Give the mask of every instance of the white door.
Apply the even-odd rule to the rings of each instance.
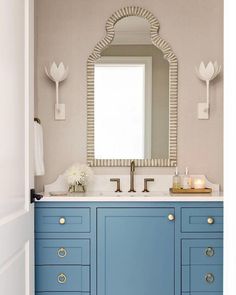
[[[34,4],[33,0],[0,0],[0,119],[0,295],[33,295],[34,291],[34,261],[33,248],[34,209],[30,201],[30,188],[33,187],[33,177],[31,143],[33,123],[33,99],[34,95],[33,84],[33,62],[34,58],[33,54],[34,10]]]

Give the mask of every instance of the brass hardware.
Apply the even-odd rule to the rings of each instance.
[[[67,278],[65,274],[64,273],[60,273],[62,274],[59,274],[57,278],[58,282],[58,283],[62,284],[66,283]]]
[[[62,216],[59,220],[59,223],[62,225],[66,223],[66,219],[63,217]]]
[[[211,273],[207,273],[205,276],[205,278],[206,282],[210,284],[214,282],[214,278],[215,279],[213,274]]]
[[[117,183],[117,187],[115,191],[116,192],[122,192],[120,185],[120,179],[118,178],[111,178],[110,181],[112,182],[116,182]]]
[[[147,187],[147,183],[150,182],[154,182],[154,178],[145,178],[144,181],[144,188],[142,192],[149,192],[148,188]]]
[[[62,247],[63,248],[59,248],[57,253],[60,258],[64,258],[67,254],[67,253],[66,249]]]
[[[214,249],[211,247],[207,247],[205,250],[205,255],[209,257],[210,257],[214,256],[215,252],[214,254]]]
[[[174,221],[175,219],[175,218],[174,214],[169,214],[168,217],[169,222],[170,221]]]
[[[209,224],[214,224],[215,221],[213,217],[208,217],[207,222]]]
[[[130,164],[130,190],[127,192],[136,192],[134,188],[134,178],[135,166],[135,162],[133,159]]]

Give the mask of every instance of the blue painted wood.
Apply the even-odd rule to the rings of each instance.
[[[223,292],[183,292],[180,294],[185,295],[223,295]],[[68,295],[70,295],[69,293]]]
[[[69,292],[80,291],[85,291],[89,292],[90,290],[89,274],[90,270],[89,271],[89,266],[65,266],[67,265],[59,266],[52,265],[50,266],[36,266],[36,292],[66,292],[71,291]],[[61,274],[65,274],[66,278],[66,283],[58,283],[58,276]]]
[[[170,286],[174,288],[172,295],[222,295],[222,292],[215,291],[213,292],[194,292],[190,290],[183,293],[182,286],[183,279],[181,270],[182,256],[184,252],[182,242],[184,240],[214,240],[223,238],[222,231],[200,231],[199,229],[182,232],[182,210],[185,209],[199,208],[211,210],[213,208],[222,210],[223,202],[169,202],[39,202],[35,204],[35,218],[37,222],[38,213],[42,210],[47,209],[49,214],[55,209],[82,209],[89,210],[89,230],[83,231],[79,231],[77,225],[75,230],[61,230],[52,232],[48,230],[48,225],[39,231],[36,224],[35,235],[37,240],[71,240],[84,239],[90,241],[90,271],[89,275],[90,281],[90,288],[87,292],[76,291],[71,293],[71,290],[62,292],[45,290],[44,292],[37,292],[37,295],[86,295],[101,295],[97,289],[100,267],[97,267],[97,259],[99,259],[99,255],[97,244],[97,238],[98,227],[97,212],[103,208],[107,210],[114,209],[121,210],[121,212],[125,209],[135,208],[139,210],[145,209],[148,217],[150,212],[147,210],[156,208],[160,210],[171,208],[175,213],[175,221],[173,226],[174,230],[173,236],[174,244],[174,256],[172,264],[174,271],[174,276],[166,283],[167,291]],[[41,283],[44,289],[46,283],[50,284],[49,279],[46,275],[44,279]],[[137,261],[137,267],[141,268],[145,264],[141,258],[139,265]],[[46,261],[41,266],[53,267],[57,264],[47,265]],[[70,268],[78,265],[70,264],[61,266]],[[155,292],[150,295],[160,294],[165,295],[166,293]],[[153,273],[149,274],[147,270],[146,276],[154,277]],[[73,255],[76,261],[78,255]],[[125,270],[129,261],[123,267]],[[170,231],[164,231],[168,235]],[[197,259],[191,258],[192,262]],[[145,291],[143,294],[150,294]],[[38,280],[36,276],[36,285]],[[140,231],[143,229],[140,226]],[[145,285],[145,280],[142,284]],[[142,258],[143,253],[141,250]],[[112,293],[108,295],[114,295]],[[131,292],[129,295],[133,295]],[[162,252],[165,253],[164,249]]]
[[[61,293],[55,292],[37,292],[34,294],[39,295],[89,295],[92,293],[88,292],[59,292]],[[210,293],[209,295],[211,295]]]
[[[54,265],[59,264],[63,265],[67,264],[74,265],[90,265],[90,243],[89,239],[78,239],[74,240],[70,239],[59,239],[61,240],[55,239],[37,239],[35,243],[36,249],[35,253],[35,257],[36,265]]]
[[[223,232],[223,209],[221,208],[202,208],[199,207],[195,208],[182,208],[182,231],[185,232]],[[209,216],[210,218],[211,216],[215,220],[213,224],[208,224],[207,220]]]
[[[182,266],[182,291],[187,292],[222,292],[223,290],[223,266],[221,265],[193,265],[189,266]],[[207,273],[211,273],[214,275],[214,279],[213,283],[208,283],[205,278],[205,277]]]
[[[151,294],[174,295],[174,222],[168,220],[167,216],[171,213],[174,214],[174,208],[121,208],[102,209],[98,208],[97,219],[97,236],[98,240],[97,251],[97,295],[138,295]]]
[[[90,208],[43,208],[45,209],[37,208],[36,211],[36,232],[90,232]],[[65,218],[65,224],[60,224],[59,222],[60,218]]]
[[[221,239],[193,239],[189,240],[183,240],[182,243],[182,265],[215,264],[223,264],[223,240]],[[214,253],[213,256],[208,256],[206,255],[206,251],[208,247],[212,248]]]

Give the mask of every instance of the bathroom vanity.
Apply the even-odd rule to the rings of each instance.
[[[52,197],[46,196],[35,205],[36,271],[36,295],[217,295],[223,295],[223,197],[213,192],[219,191],[219,185],[206,183],[206,188],[212,188],[213,193],[209,195],[187,196],[172,196],[167,193],[172,184],[172,175],[149,175],[155,171],[155,167],[177,167],[178,99],[178,60],[169,43],[162,38],[159,33],[160,23],[150,11],[140,7],[130,6],[114,12],[106,22],[106,33],[104,38],[98,42],[87,61],[87,164],[91,167],[109,167],[110,171],[95,176],[88,188],[93,192],[74,197],[70,196]],[[53,184],[46,186],[46,192],[68,191],[68,183],[63,174]],[[130,176],[114,175],[118,172],[112,167],[130,167]],[[135,166],[153,168],[136,176],[134,181]],[[135,72],[135,79],[132,85],[131,70]],[[119,192],[115,196],[112,191]],[[101,194],[97,191],[108,192]],[[117,183],[116,191],[114,181]]]
[[[190,196],[142,197],[88,197],[47,197],[36,203],[35,214],[36,260],[36,295],[83,295],[87,294],[96,295],[142,295],[146,294],[179,295],[221,295],[223,291],[223,206],[222,197],[207,196],[197,197]]]

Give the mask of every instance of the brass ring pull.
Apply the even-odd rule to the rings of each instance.
[[[57,252],[57,253],[60,258],[64,258],[67,254],[67,253],[66,249],[62,247],[63,248],[59,248]]]
[[[168,217],[169,222],[170,221],[174,221],[175,219],[175,218],[174,214],[169,214]]]
[[[60,273],[62,274],[59,274],[57,278],[58,282],[58,283],[62,284],[66,283],[67,278],[65,274],[64,273]]]
[[[214,282],[214,275],[211,273],[207,273],[205,276],[205,278],[206,282],[210,284]]]
[[[66,219],[63,217],[62,216],[59,220],[59,223],[62,225],[66,223]]]
[[[207,222],[209,224],[214,224],[215,221],[213,217],[208,217]]]
[[[205,255],[209,257],[210,257],[214,256],[215,252],[214,254],[214,249],[211,247],[207,247],[205,250]]]

